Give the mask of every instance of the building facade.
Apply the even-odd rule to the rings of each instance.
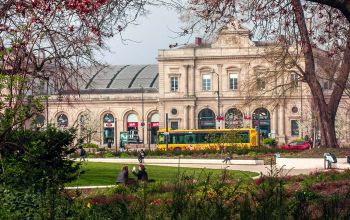
[[[80,93],[67,101],[56,95],[51,97],[48,104],[48,118],[62,128],[79,124],[80,132],[91,131],[86,140],[106,147],[108,140],[113,141],[113,146],[119,147],[121,142],[127,137],[131,143],[142,142],[147,145],[155,144],[157,129],[166,127],[165,116],[168,115],[168,126],[172,129],[199,129],[245,127],[253,127],[260,131],[263,137],[269,137],[276,138],[280,144],[302,137],[312,131],[310,127],[314,126],[311,116],[311,96],[306,85],[298,81],[292,76],[284,80],[295,81],[293,90],[283,96],[275,96],[273,92],[267,92],[255,98],[251,96],[252,85],[259,90],[268,91],[271,86],[265,83],[263,73],[273,69],[262,55],[268,45],[261,42],[254,42],[250,40],[250,31],[234,22],[221,30],[214,44],[203,44],[200,38],[196,38],[195,44],[179,48],[158,50],[158,65],[140,65],[112,66],[88,71],[84,79],[79,82]]]

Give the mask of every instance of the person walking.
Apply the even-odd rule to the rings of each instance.
[[[231,165],[231,163],[232,158],[230,154],[231,153],[227,153],[227,155],[223,161],[222,160],[223,163],[227,164],[228,161]]]
[[[112,139],[110,138],[108,138],[107,143],[108,148],[111,148],[112,146]]]
[[[142,164],[144,162],[145,154],[144,150],[142,148],[138,155],[138,159],[140,164]]]
[[[80,154],[80,162],[83,160],[85,163],[85,159],[87,154],[85,150],[82,146],[79,146],[80,151],[79,156]]]

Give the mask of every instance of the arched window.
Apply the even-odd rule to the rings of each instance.
[[[209,108],[205,108],[199,112],[198,121],[198,128],[201,129],[215,129],[215,116],[214,112],[210,109]]]
[[[105,114],[103,118],[103,122],[106,123],[114,123],[114,116],[112,114],[108,113],[109,114]]]
[[[45,116],[44,116],[40,114],[41,115],[37,115],[35,119],[35,122],[37,126],[43,126],[45,122]]]
[[[68,117],[64,114],[60,114],[57,118],[57,122],[58,126],[63,127],[67,127],[68,125]]]
[[[268,137],[270,132],[271,132],[271,128],[270,115],[269,111],[265,108],[259,108],[255,110],[253,114],[253,125],[264,138]]]
[[[115,120],[114,116],[110,113],[108,113],[103,116],[103,143],[106,144],[110,142],[112,144],[114,143],[115,129]]]
[[[153,113],[150,118],[149,127],[149,136],[150,140],[149,140],[151,144],[153,144],[157,142],[157,133],[159,129],[159,119],[160,117],[158,113]]]
[[[236,108],[230,108],[225,115],[225,128],[238,128],[242,127],[243,123],[243,115],[241,111]]]

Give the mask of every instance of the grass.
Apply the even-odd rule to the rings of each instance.
[[[111,185],[115,184],[115,179],[124,164],[110,163],[88,163],[83,163],[80,176],[78,180],[66,185],[69,186],[90,186]],[[148,166],[146,165],[146,170],[150,179],[153,179],[157,182],[170,182],[175,180],[179,172],[177,167]],[[197,176],[210,173],[213,175],[218,175],[222,174],[223,170],[213,169],[186,168],[180,168],[180,174],[184,173],[191,176]],[[259,174],[253,172],[239,171],[228,170],[230,177],[234,179],[249,179]],[[129,165],[129,178],[134,178],[134,176],[131,172],[132,168],[136,164]]]

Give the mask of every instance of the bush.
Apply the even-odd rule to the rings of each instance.
[[[97,148],[100,147],[96,144],[92,143],[85,143],[84,145],[83,143],[83,148]]]
[[[276,147],[277,145],[277,143],[275,139],[273,138],[266,138],[263,140],[263,144],[265,145],[269,145],[271,147]]]
[[[75,130],[59,130],[54,127],[50,126],[45,130],[38,131],[24,130],[20,130],[13,132],[11,136],[7,137],[8,143],[18,143],[15,148],[9,144],[3,148],[8,150],[5,152],[0,152],[3,156],[3,165],[2,169],[4,172],[0,174],[0,183],[19,189],[28,189],[29,186],[33,186],[37,191],[44,192],[48,189],[55,191],[63,187],[65,183],[75,180],[80,166],[67,158],[69,154],[74,153],[75,149],[70,147],[75,137]]]
[[[68,159],[68,155],[74,152],[76,149],[70,147],[75,137],[75,129],[61,130],[49,125],[45,130],[34,131],[21,129],[11,132],[6,138],[6,143],[1,152],[0,186],[0,219],[65,219],[71,214],[72,200],[67,200],[61,193],[65,183],[75,180],[77,177],[80,164]]]
[[[113,152],[108,151],[106,152],[104,152],[103,155],[104,158],[108,158],[115,157],[115,154],[111,153]]]

